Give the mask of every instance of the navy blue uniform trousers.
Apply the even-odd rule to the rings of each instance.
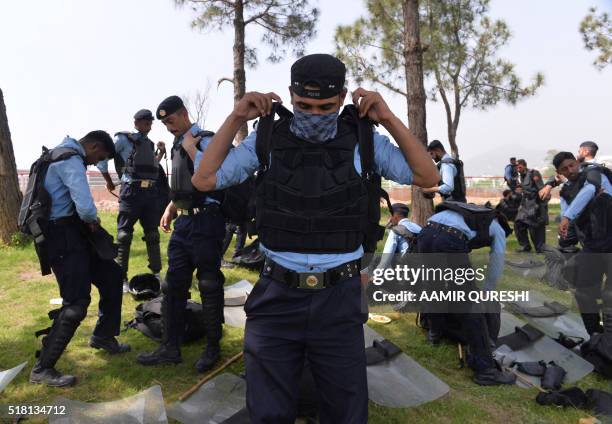
[[[168,246],[168,268],[163,289],[164,294],[168,299],[172,309],[178,311],[184,311],[192,281],[194,270],[198,279],[214,275],[219,277],[222,254],[222,245],[225,234],[225,220],[218,206],[207,206],[204,212],[192,216],[182,215],[176,219],[171,237]],[[168,340],[172,345],[180,346],[182,335],[182,321],[174,322],[173,317],[168,317],[171,327],[174,327],[174,331],[168,335]],[[223,290],[221,277],[220,280],[219,290]]]
[[[437,254],[432,256],[435,264],[427,263],[429,267],[448,268],[453,269],[470,267],[468,242],[455,235],[441,229],[427,226],[423,228],[417,239],[418,253],[424,253]],[[474,370],[479,371],[493,367],[494,363],[488,340],[489,334],[484,314],[475,309],[476,305],[464,304],[456,306],[458,310],[456,316],[461,322],[462,331],[470,349],[470,365]],[[476,288],[468,283],[460,287],[451,282],[448,290],[471,290]],[[428,317],[435,325],[445,318],[438,313],[431,313]],[[448,305],[452,313],[454,305]]]
[[[318,394],[319,417],[322,424],[367,423],[368,403],[365,349],[363,324],[367,319],[367,312],[362,308],[360,276],[341,281],[334,286],[315,291],[294,288],[290,288],[281,282],[262,276],[249,296],[244,308],[247,316],[244,347],[247,387],[247,406],[252,423],[294,423],[296,416],[299,384],[305,359],[309,361]]]
[[[83,233],[79,223],[73,221],[60,224],[50,223],[46,233],[47,252],[50,264],[59,286],[60,294],[63,300],[63,305],[80,304],[87,307],[91,299],[90,295],[92,282],[98,289],[100,296],[98,307],[98,320],[93,333],[95,336],[106,337],[119,335],[121,322],[122,293],[122,270],[113,260],[101,260],[93,250]]]
[[[156,232],[160,221],[159,198],[159,191],[156,185],[146,188],[139,187],[138,181],[132,184],[122,183],[120,192],[119,207],[119,211],[117,221],[117,227],[118,237],[122,232],[130,234],[130,240],[134,230],[134,225],[139,221],[146,236],[150,232]],[[161,269],[161,263],[158,263],[159,259],[155,259],[149,258],[149,267],[153,273],[159,273]]]

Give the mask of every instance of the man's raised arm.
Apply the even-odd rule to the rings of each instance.
[[[274,93],[265,93],[249,92],[235,106],[232,112],[220,127],[203,153],[200,165],[197,169],[192,178],[193,185],[200,191],[213,191],[216,187],[216,172],[220,167],[227,155],[234,138],[241,126],[246,122],[255,118],[269,115],[272,110],[272,102],[275,101],[281,102],[280,97]]]

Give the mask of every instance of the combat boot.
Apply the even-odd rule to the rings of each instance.
[[[600,322],[600,317],[599,313],[580,313],[587,333],[591,336],[597,333],[603,333],[604,329]]]
[[[476,372],[473,379],[476,384],[486,386],[495,385],[510,384],[514,384],[516,380],[516,376],[514,373],[501,371],[494,367],[490,368]]]
[[[40,361],[37,361],[30,374],[30,382],[37,384],[44,384],[50,387],[65,387],[74,385],[78,379],[75,376],[71,375],[65,375],[52,367],[48,368],[44,368],[40,365]]]
[[[196,370],[200,373],[202,373],[212,369],[217,362],[219,361],[220,357],[220,345],[217,343],[213,344],[208,344],[205,349],[201,356],[197,361],[195,365]]]
[[[142,365],[147,366],[151,366],[169,364],[178,364],[182,362],[181,352],[178,347],[167,344],[161,344],[155,351],[142,353],[137,356],[137,361]]]
[[[130,345],[126,344],[119,343],[116,338],[112,336],[108,337],[102,337],[93,335],[90,339],[89,343],[90,347],[97,349],[102,349],[112,355],[117,354],[129,352],[131,349]]]

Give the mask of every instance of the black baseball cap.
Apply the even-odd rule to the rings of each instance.
[[[310,54],[299,59],[291,66],[291,88],[292,92],[301,97],[307,97],[315,99],[326,99],[337,95],[341,93],[344,87],[346,74],[346,67],[342,61],[332,55],[326,54]],[[305,89],[306,85],[319,87],[319,90]]]
[[[157,119],[162,120],[172,114],[176,112],[184,106],[182,99],[178,96],[174,95],[169,97],[168,97],[161,102],[157,109],[156,114]]]
[[[153,120],[154,118],[151,111],[147,109],[142,109],[140,110],[134,114],[134,120],[139,120],[144,119],[149,120]]]

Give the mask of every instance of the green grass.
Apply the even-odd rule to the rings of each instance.
[[[136,353],[155,349],[157,344],[133,329],[121,334],[121,340],[132,345],[132,352],[122,356],[112,357],[88,347],[87,343],[96,319],[97,291],[92,289],[92,302],[88,314],[57,366],[62,371],[76,374],[81,379],[74,388],[52,389],[28,383],[27,378],[39,343],[34,337],[33,332],[48,325],[46,312],[54,307],[48,301],[59,296],[54,277],[40,277],[33,246],[19,247],[3,247],[0,251],[0,312],[0,369],[8,369],[26,360],[30,364],[0,395],[0,404],[47,404],[59,396],[90,402],[110,401],[129,396],[156,384],[161,385],[165,401],[170,404],[201,378],[192,367],[203,349],[200,342],[183,348],[183,363],[177,366],[145,368],[135,362]],[[580,411],[538,406],[535,401],[537,390],[514,387],[480,387],[471,382],[471,370],[458,368],[457,351],[454,345],[448,343],[433,349],[427,344],[423,332],[415,326],[414,314],[407,314],[387,325],[370,324],[379,332],[400,346],[403,350],[449,385],[452,389],[447,396],[434,402],[410,409],[389,409],[370,404],[370,423],[385,423],[576,423],[588,414]],[[551,288],[534,279],[519,277],[506,268],[499,287],[505,288],[535,289],[551,295],[567,304],[571,303],[571,295]],[[142,231],[138,226],[134,239],[129,273],[147,272],[145,245],[141,241]],[[224,326],[223,359],[228,358],[241,350],[243,333],[240,329]],[[252,282],[258,280],[255,272],[236,268],[224,271],[228,285],[244,278]],[[583,388],[598,388],[611,390],[611,383],[592,374],[577,384]],[[128,296],[124,296],[123,320],[131,320],[136,303]],[[104,226],[112,232],[115,227],[115,215],[105,213],[102,217]],[[548,227],[547,236],[549,244],[556,244],[556,229],[554,224]],[[510,253],[518,246],[512,235],[507,246]],[[229,368],[228,372],[239,373],[244,369],[240,363]],[[162,233],[162,243],[164,251],[169,236]],[[477,251],[475,262],[484,261],[484,255]],[[192,298],[199,300],[198,291],[192,288]],[[551,222],[558,210],[551,206]],[[383,221],[389,217],[383,211]]]

